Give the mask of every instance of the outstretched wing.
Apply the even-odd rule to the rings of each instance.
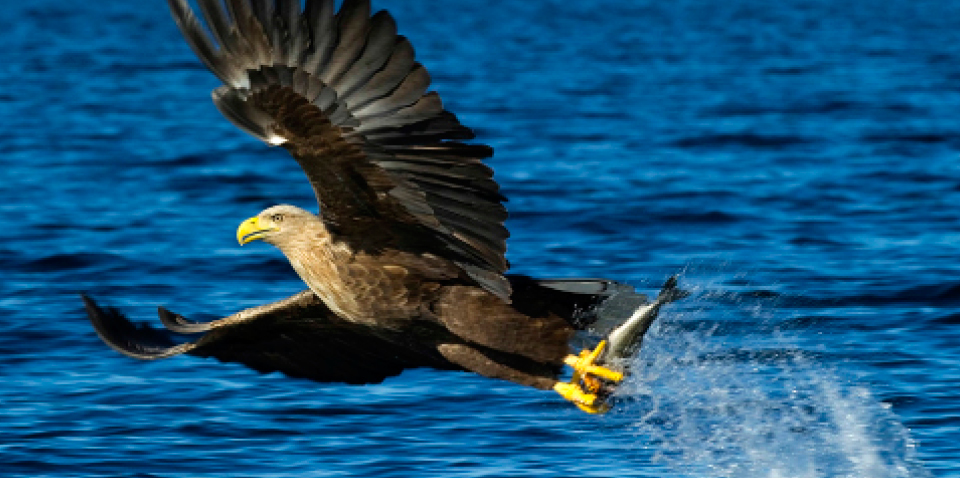
[[[286,375],[321,382],[339,382],[353,384],[378,383],[409,368],[430,367],[445,369],[459,369],[428,348],[413,343],[390,340],[367,327],[345,321],[329,311],[319,298],[309,290],[278,302],[244,311],[227,318],[225,326],[211,329],[195,341],[177,344],[177,334],[143,324],[135,325],[116,309],[101,307],[84,295],[87,313],[98,334],[111,348],[134,358],[152,360],[183,354],[215,358],[224,362],[236,362],[263,373],[278,371]]]
[[[432,254],[454,261],[477,283],[505,299],[509,297],[509,283],[502,277],[508,266],[504,256],[507,231],[503,224],[507,214],[491,169],[481,162],[493,153],[488,146],[458,142],[475,136],[444,108],[437,93],[426,91],[431,80],[425,68],[414,60],[414,51],[407,39],[397,35],[395,22],[385,10],[371,16],[370,0],[347,0],[336,14],[333,0],[308,0],[302,12],[299,0],[225,0],[198,0],[206,25],[197,20],[186,0],[168,0],[176,21],[196,54],[226,84],[212,93],[220,111],[239,127],[266,142],[285,146],[305,171],[320,203],[321,217],[335,236],[358,249],[374,250],[391,247]]]

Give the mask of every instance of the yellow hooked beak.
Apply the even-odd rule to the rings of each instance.
[[[264,236],[269,233],[279,231],[278,227],[274,225],[270,225],[266,227],[262,227],[260,224],[259,218],[255,216],[243,221],[237,229],[237,239],[240,245],[242,245],[257,240],[263,239]]]

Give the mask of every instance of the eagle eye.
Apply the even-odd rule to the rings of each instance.
[[[283,218],[283,215],[278,213],[271,216],[272,221],[277,223],[282,222]]]

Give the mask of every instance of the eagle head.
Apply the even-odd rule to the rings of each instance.
[[[243,221],[237,229],[237,239],[240,245],[259,240],[278,246],[286,240],[302,232],[306,223],[320,221],[317,216],[303,209],[289,205],[277,205],[263,210],[257,215]]]

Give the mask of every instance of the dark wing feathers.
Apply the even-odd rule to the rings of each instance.
[[[428,367],[443,369],[458,369],[433,350],[412,345],[401,337],[384,336],[384,330],[374,331],[364,326],[345,321],[330,312],[312,292],[305,291],[288,299],[239,313],[246,314],[242,322],[210,330],[193,342],[177,344],[174,338],[184,336],[142,324],[135,325],[116,309],[99,307],[92,299],[84,296],[87,313],[99,336],[112,348],[131,357],[150,360],[168,357],[184,353],[202,357],[212,357],[224,362],[240,363],[262,373],[279,372],[292,377],[304,378],[320,382],[340,382],[353,384],[378,383],[409,368]],[[198,325],[161,309],[161,317],[169,315],[162,323],[178,330],[185,330]]]
[[[349,102],[354,107],[359,108],[389,93],[399,85],[415,65],[413,46],[404,37],[398,37],[388,60],[362,87],[357,87],[352,91],[345,92],[344,100]]]
[[[321,65],[325,64],[329,57],[335,44],[336,36],[334,9],[334,0],[308,0],[304,13],[304,18],[310,27],[311,42],[310,49],[306,51],[301,66],[311,74],[316,74],[319,70]]]
[[[187,0],[169,0],[173,15],[191,47],[209,69],[225,83],[212,94],[220,111],[240,128],[268,143],[284,144],[305,171],[320,202],[322,218],[339,238],[361,249],[416,246],[462,265],[466,275],[506,300],[511,285],[502,277],[508,266],[504,256],[507,233],[503,223],[507,213],[491,170],[480,162],[493,154],[488,146],[458,143],[475,136],[444,108],[438,94],[428,91],[431,80],[427,70],[415,61],[413,47],[398,33],[394,19],[384,10],[371,16],[370,0],[346,0],[338,13],[332,0],[308,0],[301,13],[299,0],[197,0],[206,26],[193,14]],[[371,244],[369,230],[403,231],[414,236],[399,239],[386,234],[374,234],[382,244]]]
[[[271,121],[271,117],[258,108],[233,93],[232,89],[226,86],[220,86],[211,93],[215,104],[221,113],[242,130],[254,136],[265,139],[269,138],[271,133],[264,127]]]
[[[423,144],[446,139],[468,140],[474,137],[472,132],[461,127],[454,116],[446,111],[435,117],[399,126],[393,126],[386,124],[381,127],[366,129],[363,136],[370,141],[393,145],[393,146]],[[482,156],[478,155],[475,159],[479,160],[492,154],[492,149]]]
[[[346,1],[338,14],[338,28],[339,32],[338,43],[331,55],[328,62],[318,71],[321,81],[332,87],[354,63],[362,52],[369,29],[370,6],[369,1]]]
[[[412,69],[402,81],[387,95],[355,108],[352,112],[356,117],[362,121],[396,112],[404,109],[409,114],[402,116],[394,117],[396,124],[407,124],[411,119],[418,118],[417,111],[409,108],[427,93],[431,79],[425,68],[416,62]],[[425,113],[440,113],[429,111]],[[373,123],[370,127],[376,127]]]
[[[362,54],[353,64],[347,72],[331,85],[345,100],[349,99],[349,94],[365,84],[376,72],[380,70],[390,57],[397,41],[397,27],[392,17],[384,11],[375,14],[370,22],[370,34]]]
[[[169,334],[143,325],[136,325],[125,318],[119,310],[112,308],[102,308],[92,299],[86,295],[82,295],[86,311],[97,334],[111,348],[125,355],[136,358],[149,360],[167,357],[179,353],[173,350],[176,345]]]
[[[219,45],[224,45],[230,43],[231,31],[230,25],[222,10],[221,4],[219,0],[198,0],[199,7],[204,18],[207,19],[207,24],[215,42]]]
[[[203,357],[212,357],[224,362],[240,363],[262,373],[279,372],[292,377],[309,379],[320,382],[338,382],[354,384],[378,383],[386,378],[400,374],[404,369],[423,366],[423,361],[412,360],[411,353],[367,333],[363,334],[351,329],[300,321],[274,322],[241,324],[228,329],[220,329],[207,333],[212,336],[202,345],[189,353]]]

